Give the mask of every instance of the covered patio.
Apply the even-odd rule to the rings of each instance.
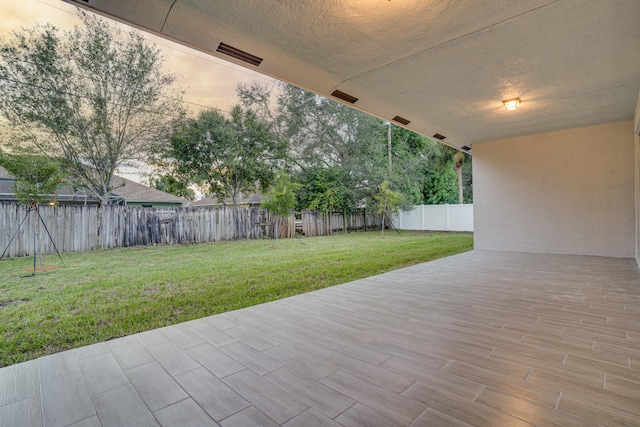
[[[57,354],[0,370],[0,425],[35,426],[130,426],[134,425],[311,426],[640,426],[640,274],[636,260],[640,258],[640,54],[640,4],[635,0],[420,1],[408,0],[263,1],[153,0],[65,0],[180,43],[301,86],[473,154],[475,251],[299,296]],[[507,111],[502,101],[516,101],[520,109]]]
[[[640,273],[633,259],[562,255],[509,253],[478,250],[330,288],[53,355],[0,369],[0,426],[251,426],[466,426],[640,426]]]

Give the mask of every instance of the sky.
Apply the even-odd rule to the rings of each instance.
[[[236,101],[235,89],[239,82],[246,83],[257,81],[270,85],[275,84],[276,80],[253,71],[162,38],[141,32],[149,42],[155,43],[163,52],[165,71],[176,74],[176,84],[185,91],[183,99],[187,108],[193,112],[199,111],[203,106],[228,111]],[[81,25],[77,16],[75,7],[59,0],[0,0],[0,38],[6,40],[11,37],[12,33],[23,28],[30,28],[40,24],[50,23],[62,30],[69,30],[75,25]],[[140,181],[138,176],[127,171],[120,171],[127,178]],[[123,24],[111,22],[127,31],[128,27]]]

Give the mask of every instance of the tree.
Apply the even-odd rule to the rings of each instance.
[[[17,155],[3,153],[0,149],[0,165],[6,168],[16,180],[13,189],[18,199],[21,203],[28,204],[41,203],[51,201],[51,195],[55,193],[63,181],[63,177],[60,171],[60,165],[56,162],[41,156]]]
[[[439,143],[435,143],[430,150],[430,165],[431,171],[439,173],[447,176],[447,170],[451,169],[455,172],[457,180],[457,203],[462,204],[465,200],[473,202],[471,193],[468,198],[464,198],[464,188],[470,188],[470,174],[467,174],[468,186],[465,185],[463,174],[463,167],[466,163],[467,154],[454,148]],[[441,180],[445,185],[449,185],[448,181]],[[455,200],[440,203],[455,203]],[[446,191],[442,187],[439,192]]]
[[[133,30],[125,35],[97,17],[80,12],[83,25],[62,34],[53,26],[45,25],[15,33],[12,39],[0,45],[0,111],[20,137],[11,141],[17,148],[59,159],[62,170],[76,185],[85,189],[103,204],[109,203],[109,195],[114,188],[113,174],[120,165],[131,160],[142,160],[168,136],[172,119],[181,112],[181,93],[171,87],[175,76],[162,72],[162,58],[159,50],[145,42],[143,36]]]
[[[453,162],[455,166],[456,176],[457,174],[458,192],[458,203],[462,205],[464,201],[463,192],[462,167],[465,160],[465,153],[461,152],[462,151],[457,151],[453,157]]]
[[[387,220],[391,223],[391,216],[398,213],[400,205],[404,202],[404,198],[402,194],[394,191],[390,188],[390,183],[386,180],[381,183],[378,193],[375,197],[377,209],[377,213],[382,216],[382,224],[381,228],[382,232],[382,236],[384,236],[384,230]]]
[[[206,193],[221,200],[231,198],[233,206],[237,206],[238,197],[241,193],[255,191],[257,182],[263,188],[268,188],[286,152],[286,145],[272,133],[268,124],[260,120],[253,111],[235,105],[231,112],[231,118],[227,119],[216,110],[201,111],[197,119],[187,119],[175,128],[165,153],[174,172],[188,182],[200,185]]]
[[[169,174],[161,175],[154,178],[150,178],[150,186],[164,192],[192,201],[195,199],[195,191],[189,188],[187,183]]]
[[[277,248],[278,242],[280,217],[290,214],[291,210],[295,207],[296,201],[296,193],[300,188],[300,184],[291,181],[290,177],[285,173],[279,172],[273,183],[270,187],[261,203],[261,208],[265,209],[276,216],[274,235],[275,235],[275,245]]]
[[[256,109],[261,118],[269,122],[280,137],[288,140],[294,175],[303,185],[300,195],[299,208],[324,209],[331,206],[338,206],[348,212],[356,208],[375,204],[374,198],[382,181],[388,180],[390,185],[404,196],[403,208],[423,202],[456,203],[456,175],[462,182],[457,187],[457,195],[466,194],[464,201],[471,200],[469,162],[465,162],[462,152],[456,157],[456,150],[431,140],[399,126],[391,125],[391,149],[393,168],[389,175],[387,164],[388,129],[381,120],[355,110],[350,107],[299,88],[282,83],[275,92],[272,87],[255,83],[238,87],[238,95],[242,104]],[[449,198],[452,187],[454,191]]]
[[[268,120],[281,138],[289,141],[289,155],[295,174],[300,182],[306,183],[322,181],[321,185],[310,191],[305,191],[309,201],[315,200],[316,206],[329,205],[328,200],[337,196],[345,211],[350,211],[372,199],[378,184],[386,177],[386,141],[386,132],[381,120],[342,104],[288,84],[279,85],[277,96],[270,95],[270,89],[259,85],[243,86],[239,88],[239,97],[244,105],[254,107]],[[323,178],[329,178],[340,175],[339,195],[330,189],[332,178],[325,182]],[[329,170],[326,176],[322,176],[322,170]],[[342,193],[343,188],[348,194]]]

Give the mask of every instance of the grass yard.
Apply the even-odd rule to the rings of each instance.
[[[63,254],[63,264],[56,256],[46,255],[43,264],[55,268],[37,272],[35,277],[22,277],[31,273],[32,258],[0,260],[0,367],[60,351],[214,314],[237,309],[327,287],[422,262],[471,250],[474,237],[468,233],[441,233],[403,232],[401,237],[391,232],[382,239],[378,233],[369,232],[313,238],[280,240],[280,248],[270,249],[268,240],[227,242],[182,246],[137,247],[79,254]]]

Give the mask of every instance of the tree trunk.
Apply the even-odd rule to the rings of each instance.
[[[348,233],[347,220],[347,214],[345,209],[343,212],[343,214],[344,230],[344,234],[346,234]]]
[[[367,229],[367,223],[366,208],[365,210],[364,208],[363,213],[364,228],[365,232],[369,231]]]
[[[97,209],[97,225],[96,248],[98,249],[102,249],[102,244],[103,222],[103,211],[104,203],[100,203],[100,204]]]

